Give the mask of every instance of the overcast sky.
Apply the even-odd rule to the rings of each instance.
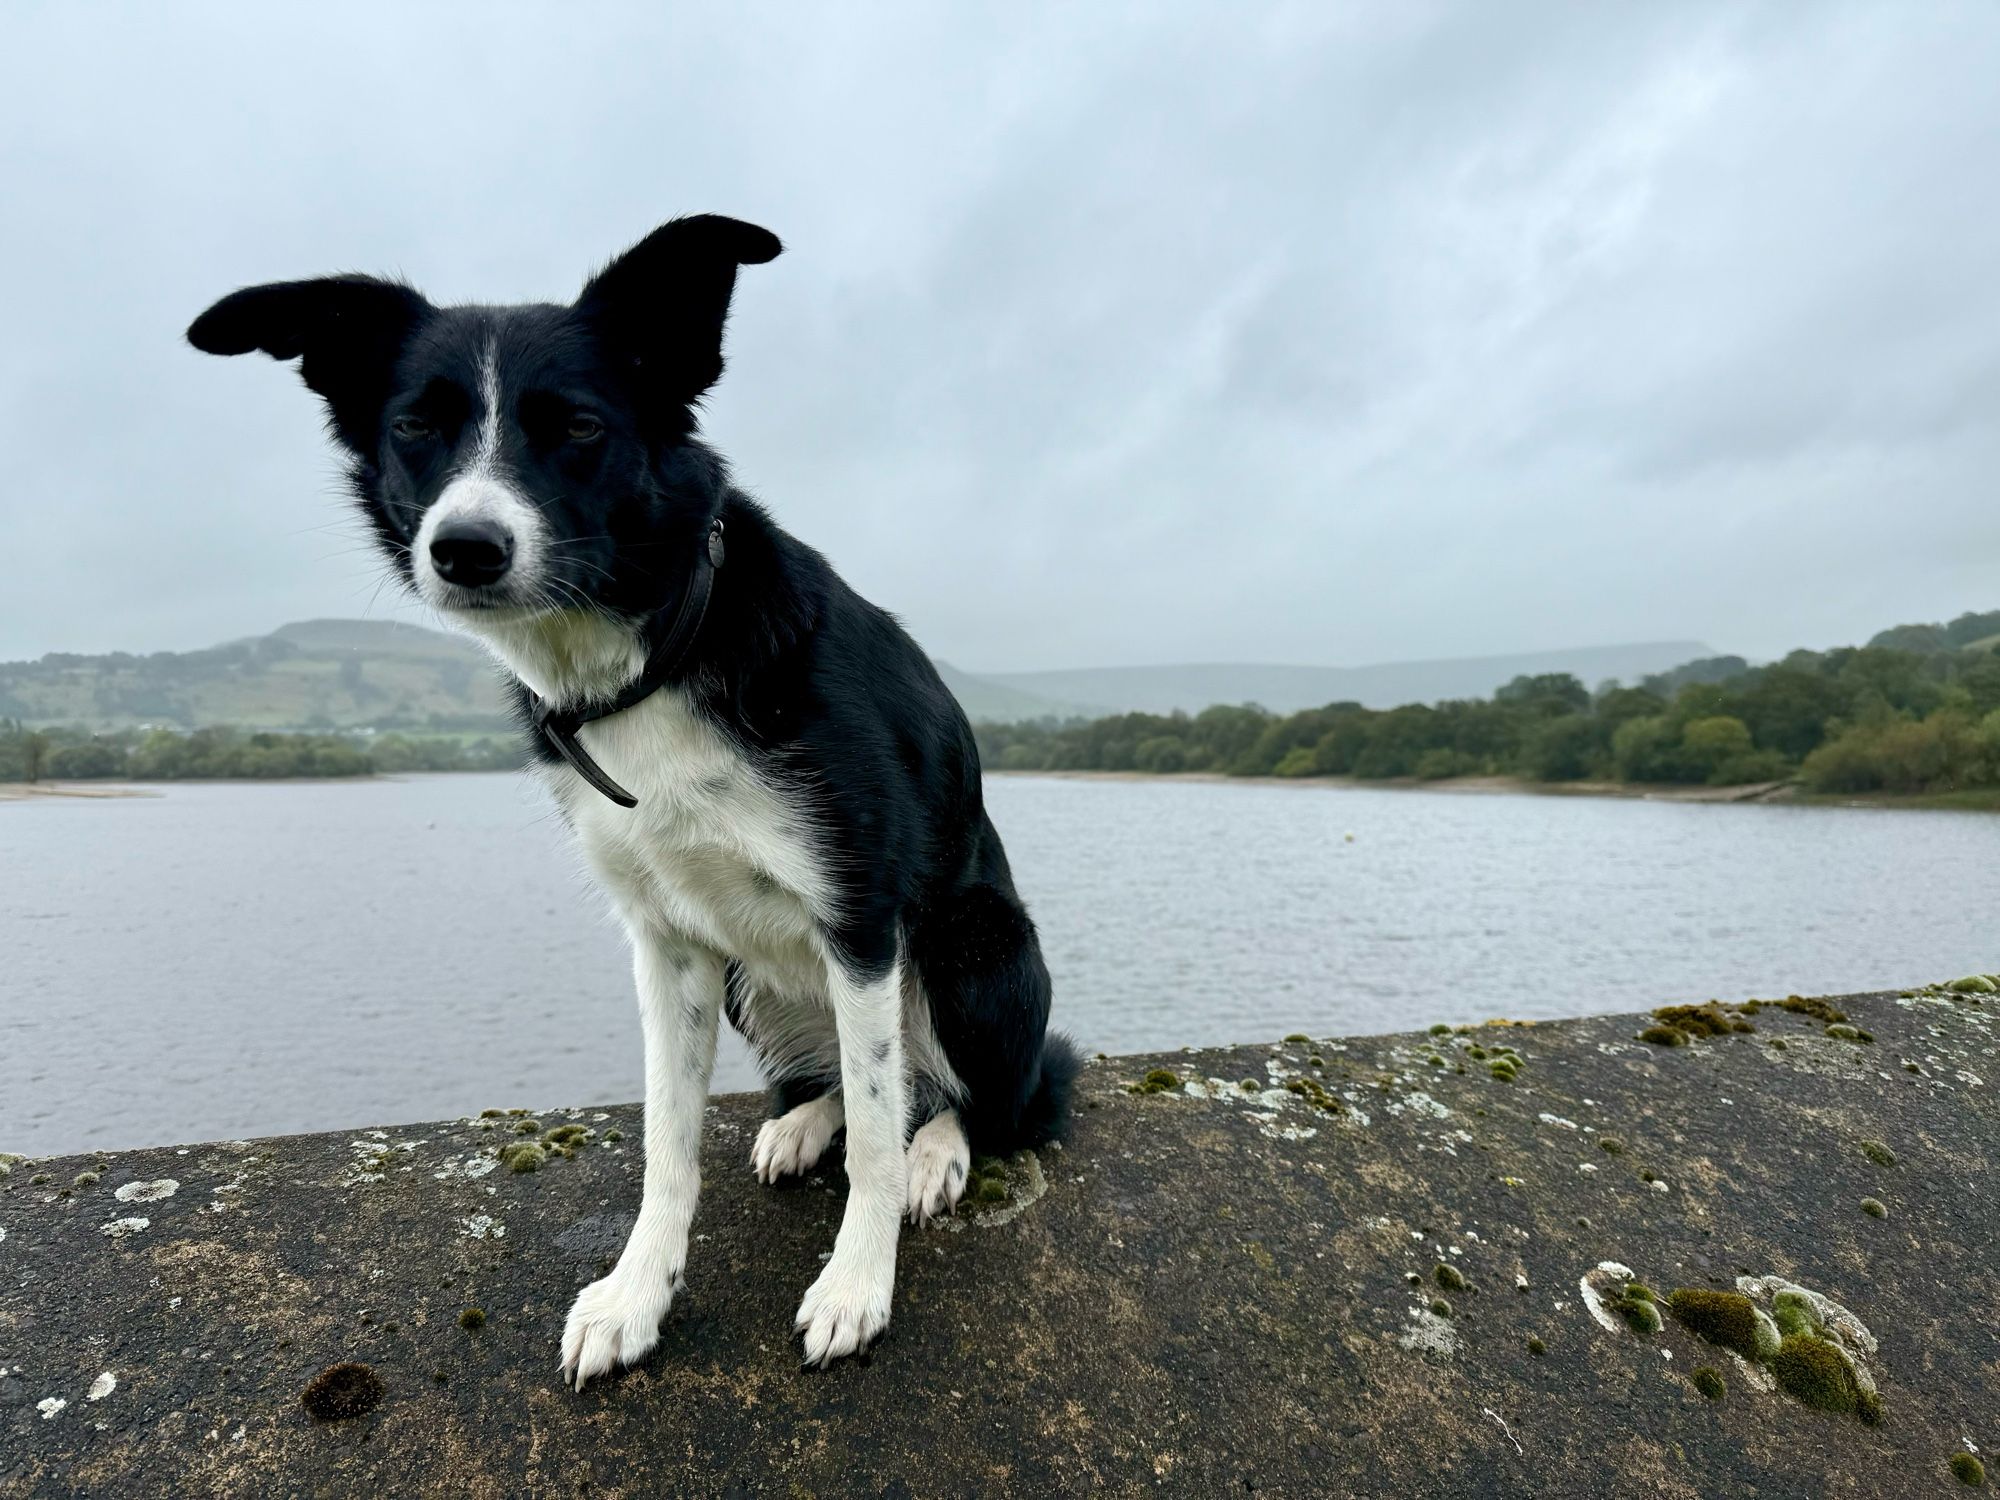
[[[674,213],[726,211],[775,229],[787,254],[740,277],[727,374],[706,426],[745,484],[938,655],[974,671],[1215,659],[1341,664],[1679,637],[1760,656],[2000,602],[2000,9],[1988,4],[1549,6],[1477,4],[1283,7],[1056,6],[524,7],[6,7],[0,27],[0,654],[196,647],[308,616],[407,613],[347,517],[314,402],[285,368],[195,355],[180,336],[193,313],[238,284],[344,269],[402,272],[437,300],[568,299],[591,267]]]

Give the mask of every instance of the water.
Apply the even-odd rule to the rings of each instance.
[[[1235,784],[1006,778],[989,780],[988,799],[1043,934],[1062,1024],[1093,1052],[1406,1028],[1442,1019],[1533,1018],[1650,1007],[1670,1000],[1878,988],[2000,968],[2000,817],[1961,813],[1705,805]],[[641,1094],[639,1038],[622,940],[588,887],[560,826],[526,780],[492,774],[364,783],[172,785],[156,798],[0,804],[0,1149],[36,1154],[413,1121],[502,1106],[625,1101]],[[754,1065],[730,1036],[716,1072],[718,1090],[754,1086]]]

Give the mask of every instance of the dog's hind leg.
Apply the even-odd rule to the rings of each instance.
[[[837,1132],[844,1128],[845,1112],[839,1091],[831,1090],[790,1109],[783,1115],[765,1121],[759,1131],[751,1157],[752,1166],[760,1182],[775,1183],[784,1176],[804,1174],[818,1163]]]
[[[657,1342],[660,1324],[683,1280],[691,1221],[698,1197],[701,1128],[716,1046],[723,991],[723,962],[717,955],[692,943],[635,925],[631,935],[645,1049],[646,1081],[643,1193],[639,1214],[614,1271],[583,1289],[571,1308],[562,1340],[562,1370],[580,1391],[588,1379],[643,1358]]]
[[[931,1219],[950,1214],[963,1192],[969,1169],[971,1152],[956,1109],[945,1109],[916,1131],[907,1149],[907,1177],[906,1214],[913,1223],[927,1224]]]

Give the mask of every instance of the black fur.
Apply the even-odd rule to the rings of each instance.
[[[1050,978],[982,797],[978,755],[968,723],[927,657],[889,614],[853,593],[819,554],[778,527],[696,435],[696,404],[722,372],[722,332],[738,267],[777,256],[776,237],[735,220],[702,216],[670,222],[602,271],[571,306],[436,307],[408,287],[356,275],[246,289],[220,301],[189,328],[189,341],[210,353],[302,358],[302,377],[327,403],[332,433],[350,453],[353,489],[384,548],[406,580],[413,578],[410,544],[478,424],[481,360],[495,350],[505,390],[522,393],[504,428],[504,464],[560,545],[549,561],[558,596],[642,626],[671,611],[711,518],[725,520],[728,552],[704,624],[680,670],[681,687],[762,771],[806,797],[830,853],[841,920],[827,936],[857,976],[880,976],[896,958],[899,936],[932,1002],[936,1033],[969,1095],[961,1114],[975,1150],[996,1152],[1060,1136],[1079,1059],[1066,1039],[1047,1032]]]

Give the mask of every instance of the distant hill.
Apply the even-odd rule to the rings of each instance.
[[[108,729],[150,724],[189,728],[215,724],[283,730],[372,729],[439,732],[492,732],[508,725],[501,673],[480,649],[464,637],[393,621],[322,619],[290,623],[268,634],[185,653],[50,654],[35,662],[0,663],[0,718]],[[1713,653],[1698,643],[1682,642],[1346,668],[1257,665],[1193,665],[977,675],[938,662],[939,673],[974,722],[1094,717],[1113,712],[1199,710],[1212,704],[1255,702],[1280,714],[1349,699],[1373,707],[1484,696],[1520,673],[1570,672],[1592,685],[1610,676],[1630,682]]]
[[[321,619],[290,623],[268,634],[193,652],[89,655],[53,653],[35,662],[0,663],[0,716],[35,725],[80,725],[97,730],[159,725],[186,729],[221,724],[261,729],[372,729],[439,732],[493,732],[509,726],[501,673],[480,648],[461,636],[388,620]],[[1092,709],[991,682],[939,662],[939,672],[971,718],[1003,721],[1084,716]]]
[[[1373,708],[1488,696],[1519,674],[1571,673],[1591,687],[1610,677],[1629,683],[1715,653],[1700,642],[1681,641],[1347,667],[1323,667],[1252,664],[1205,664],[985,674],[984,682],[1057,702],[1098,705],[1098,711],[1168,713],[1178,710],[1194,712],[1211,705],[1253,702],[1281,714],[1348,700]]]
[[[407,624],[365,620],[313,620],[286,625],[270,634],[185,653],[80,655],[55,652],[36,661],[0,664],[0,715],[33,724],[78,724],[101,730],[147,724],[184,728],[221,725],[284,730],[368,728],[439,732],[499,730],[508,723],[499,672],[476,646],[461,638]]]

